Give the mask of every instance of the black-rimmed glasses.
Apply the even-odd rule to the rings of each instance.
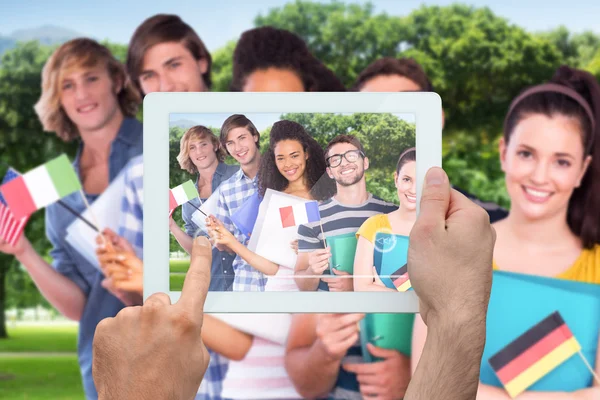
[[[361,157],[365,156],[363,152],[359,150],[349,150],[342,154],[336,154],[329,157],[326,160],[328,166],[334,168],[340,165],[342,161],[342,158],[345,158],[348,162],[353,163],[357,161]]]

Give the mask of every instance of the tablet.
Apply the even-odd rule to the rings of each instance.
[[[384,291],[358,288],[357,279],[366,282],[388,281],[394,277],[373,275],[396,269],[367,267],[381,250],[374,238],[377,233],[408,235],[391,229],[387,215],[403,207],[417,217],[423,180],[429,168],[442,165],[442,104],[438,94],[423,92],[384,93],[353,93],[151,93],[144,98],[144,299],[156,292],[168,293],[173,303],[178,300],[190,257],[170,234],[166,209],[176,203],[186,208],[185,217],[176,211],[173,217],[182,229],[197,227],[191,236],[206,235],[203,214],[214,215],[236,237],[236,243],[266,261],[251,265],[238,254],[222,253],[226,270],[220,271],[213,263],[211,280],[222,279],[221,289],[209,291],[204,308],[209,313],[418,313],[418,298],[413,290],[402,291],[387,287]],[[181,189],[188,180],[197,182],[198,174],[185,171],[177,160],[183,135],[197,125],[210,129],[217,138],[225,131],[226,166],[229,176],[211,195],[197,183],[195,190]],[[334,246],[336,255],[315,271],[307,267],[310,254]],[[415,147],[416,160],[395,179],[400,154]],[[240,121],[250,121],[255,129],[245,128],[258,149],[251,148],[238,125]],[[350,290],[339,291],[341,281],[354,284]],[[255,153],[261,158],[258,165],[246,157]],[[269,142],[271,136],[284,138],[270,148]],[[307,134],[311,139],[293,139],[292,131],[300,138]],[[222,254],[213,247],[213,258]],[[306,161],[299,163],[298,154]],[[295,148],[294,140],[302,145]]]

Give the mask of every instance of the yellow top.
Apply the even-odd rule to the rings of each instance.
[[[373,243],[378,232],[382,232],[392,234],[391,225],[387,214],[378,214],[368,218],[365,222],[364,222],[356,233],[357,240],[361,235],[370,242]]]
[[[555,278],[575,281],[585,283],[600,284],[600,244],[596,244],[592,249],[584,249],[578,258],[571,267]],[[500,270],[494,260],[493,266],[494,270]]]

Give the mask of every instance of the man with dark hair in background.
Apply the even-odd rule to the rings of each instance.
[[[402,58],[384,57],[375,61],[368,66],[361,72],[352,88],[353,91],[368,92],[435,92],[434,88],[430,80],[421,65],[411,58]],[[495,203],[482,201],[475,196],[457,187],[453,187],[488,212],[492,223],[507,217],[507,211]],[[444,114],[442,114],[442,128],[444,125]]]
[[[136,29],[129,43],[126,64],[128,72],[138,88],[144,95],[153,92],[196,92],[209,91],[211,87],[211,74],[212,58],[206,47],[195,31],[178,16],[165,14],[158,14],[147,19]]]

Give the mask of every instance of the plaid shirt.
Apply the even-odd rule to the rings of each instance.
[[[133,247],[138,257],[143,260],[143,156],[137,156],[130,161],[126,168],[124,173],[125,191],[121,204],[121,214],[118,234],[127,240]]]
[[[247,240],[245,236],[231,221],[230,216],[251,196],[257,191],[257,177],[251,178],[247,177],[241,169],[220,185],[221,194],[218,201],[216,218],[220,220],[226,229],[233,233],[233,234],[240,243],[247,245]],[[233,262],[232,266],[234,271],[233,291],[264,291],[267,280],[265,275],[252,267],[238,255]]]
[[[118,234],[127,240],[134,248],[138,257],[143,258],[143,157],[139,156],[132,159],[126,167],[124,174],[125,186],[125,191],[121,206],[121,215]],[[210,362],[196,397],[197,400],[221,400],[222,382],[225,376],[227,370],[228,364],[226,359],[209,350],[210,356]]]

